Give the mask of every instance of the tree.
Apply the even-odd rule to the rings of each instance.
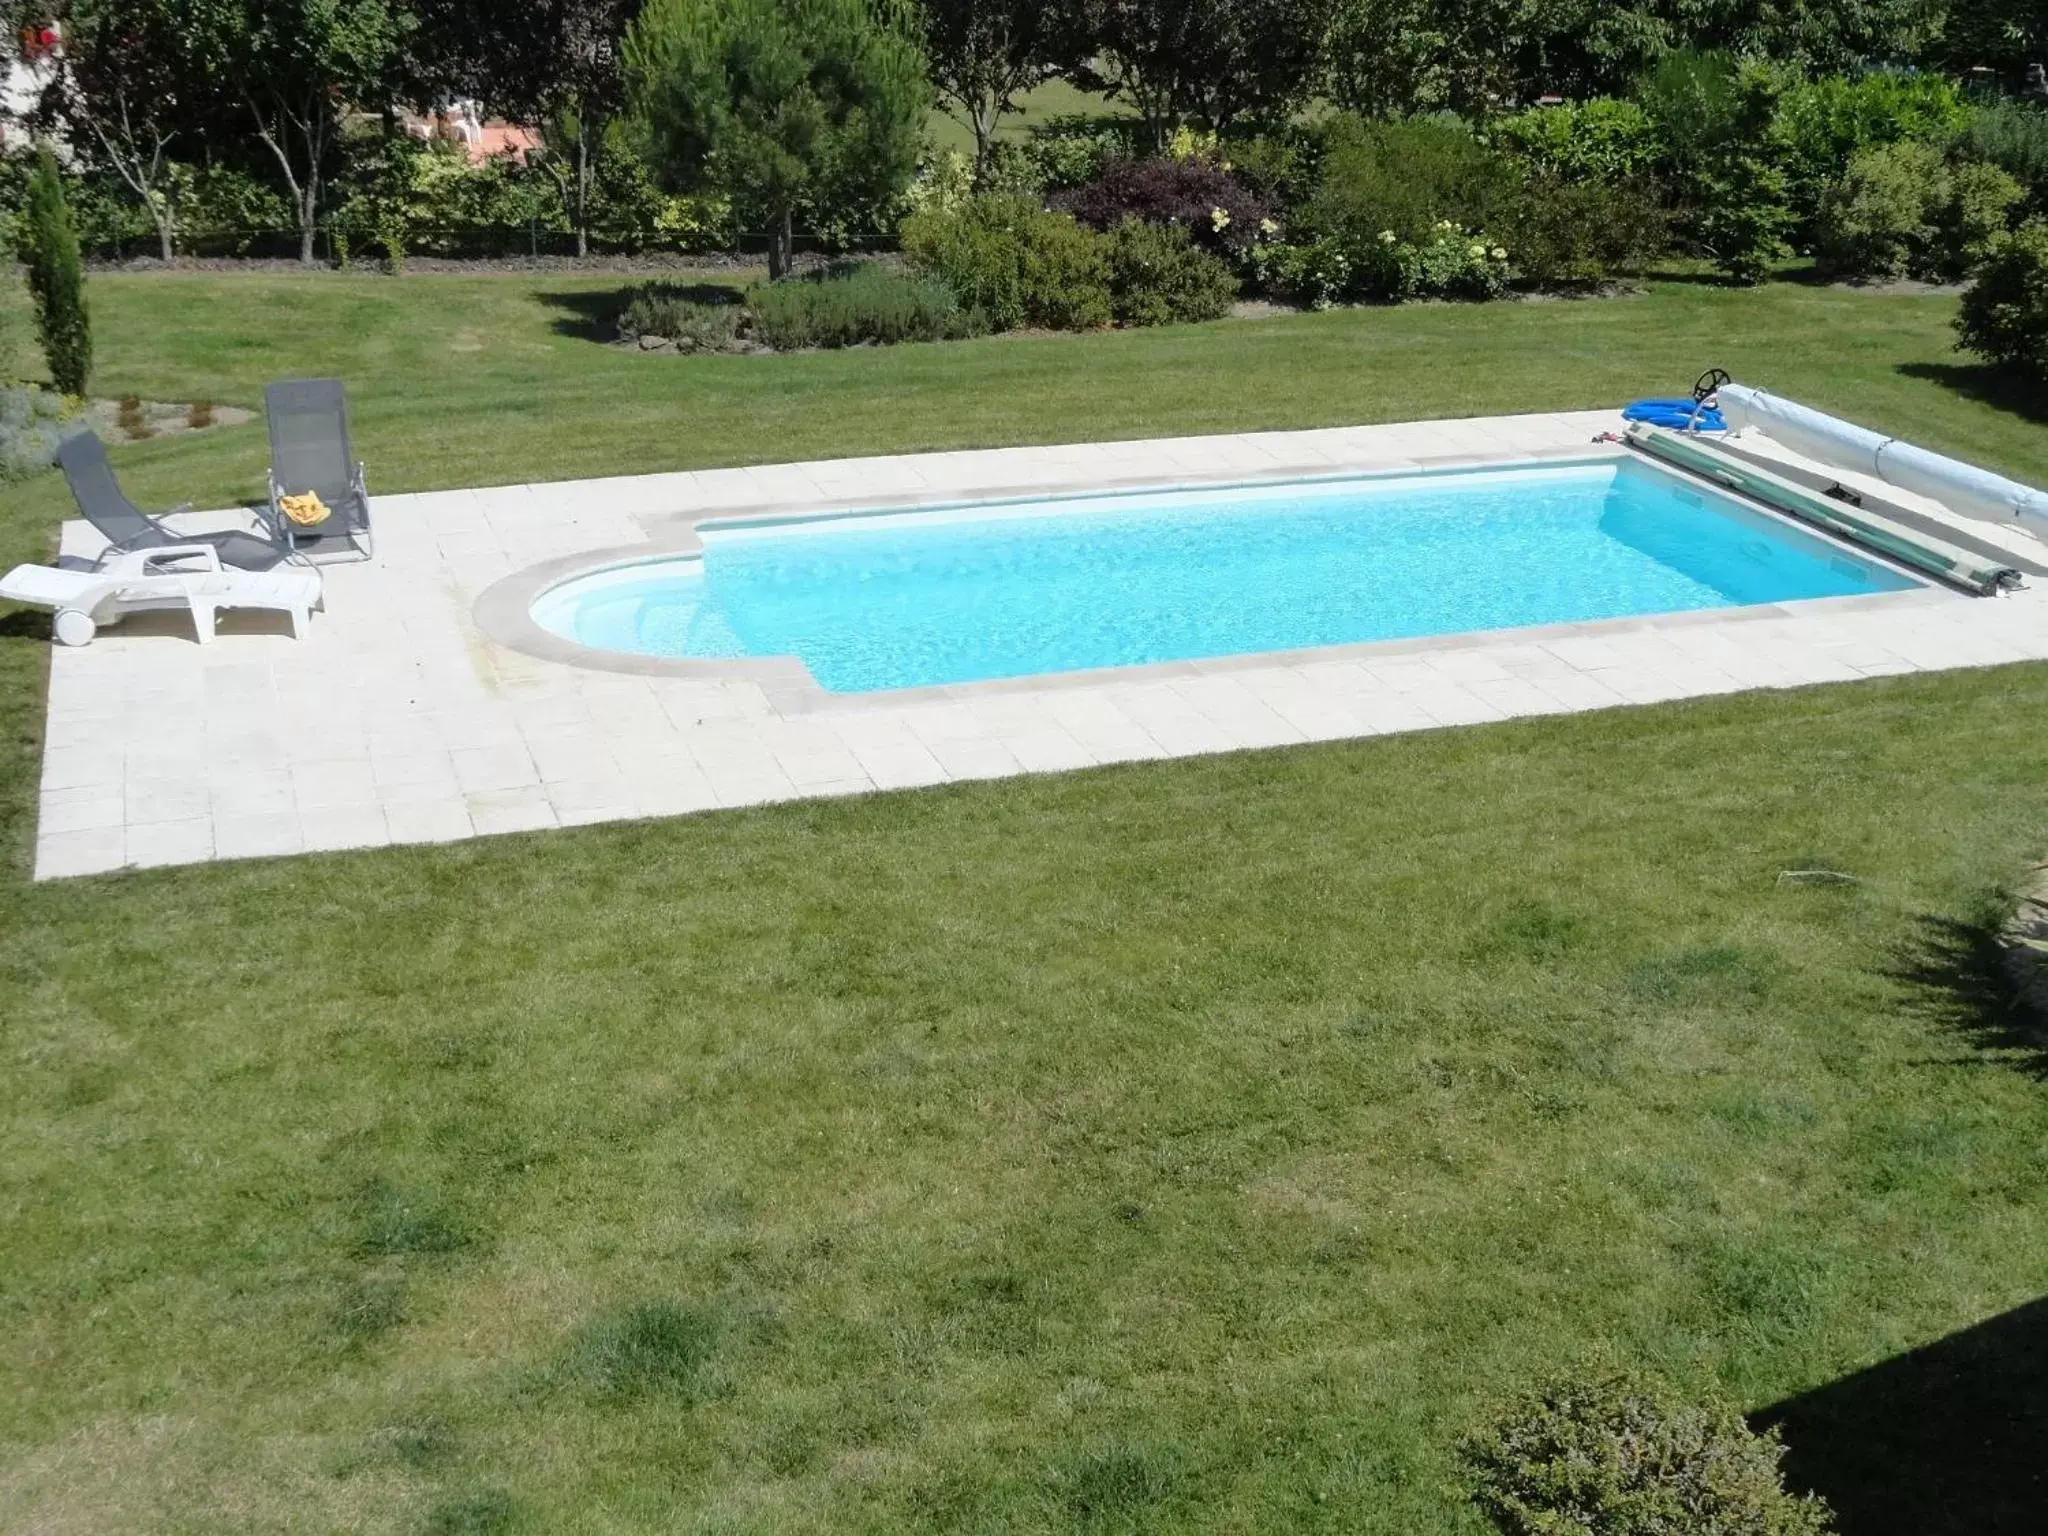
[[[1366,117],[1399,116],[1442,105],[1447,97],[1444,35],[1435,27],[1436,9],[1430,0],[1341,0],[1334,8],[1324,47],[1324,91],[1337,105]]]
[[[62,18],[64,45],[45,111],[71,128],[72,140],[107,165],[147,208],[157,229],[164,261],[175,255],[174,168],[167,155],[171,144],[189,124],[199,89],[186,55],[182,10],[171,0],[74,0]]]
[[[276,163],[288,188],[300,228],[302,262],[312,264],[324,188],[346,106],[380,109],[389,102],[404,68],[405,49],[418,19],[397,0],[179,0],[199,63],[249,115],[258,139]]]
[[[624,107],[625,83],[621,65],[622,42],[643,8],[643,0],[537,0],[519,7],[498,0],[416,0],[421,47],[414,52],[421,97],[454,92],[476,97],[496,112],[540,124],[547,153],[543,165],[555,178],[571,214],[578,256],[588,255],[588,208],[594,173],[609,132]]]
[[[19,239],[34,311],[35,325],[53,382],[64,394],[83,395],[90,375],[92,344],[84,290],[85,279],[78,238],[55,155],[46,143],[39,147],[36,168],[30,181]]]
[[[1082,85],[1103,90],[1135,107],[1155,145],[1163,145],[1172,128],[1192,117],[1221,133],[1244,119],[1279,118],[1304,95],[1318,66],[1333,0],[1082,0],[1081,22],[1070,46],[1069,73]]]
[[[960,108],[974,133],[976,172],[986,167],[1001,115],[1015,109],[1015,95],[1046,77],[1053,40],[1053,18],[1049,7],[1037,0],[925,0],[926,44],[933,84],[940,98]]]
[[[627,70],[655,172],[671,191],[717,191],[730,195],[738,218],[768,232],[771,279],[790,270],[796,215],[819,221],[878,211],[901,193],[913,173],[932,96],[917,38],[918,19],[902,0],[651,0],[626,41]]]

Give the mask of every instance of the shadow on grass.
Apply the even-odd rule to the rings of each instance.
[[[1972,400],[2009,413],[2038,425],[2048,425],[2048,392],[2021,379],[2010,372],[1987,364],[1958,364],[1913,362],[1896,365],[1895,371],[1904,376],[1933,383]]]
[[[48,610],[21,608],[0,616],[0,639],[15,638],[43,641],[50,640],[52,616]]]
[[[2048,1082],[2048,1026],[2022,999],[2005,969],[1995,919],[1988,916],[1972,919],[1927,915],[1920,918],[1915,934],[1889,973],[1889,978],[1906,986],[1913,1010],[1983,1055]]]
[[[1822,1494],[1836,1511],[1841,1536],[1985,1536],[2042,1531],[2048,1500],[2048,1297],[1763,1410],[1753,1422],[1780,1427],[1788,1448],[1785,1467],[1788,1486]]]
[[[741,296],[737,288],[713,282],[675,282],[653,279],[625,283],[614,289],[538,289],[535,295],[541,302],[561,312],[551,325],[556,334],[605,344],[617,339],[616,320],[636,291],[650,286],[678,300],[708,305],[728,305],[740,302]]]

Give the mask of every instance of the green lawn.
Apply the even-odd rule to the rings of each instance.
[[[2030,1302],[2048,1290],[2048,1097],[2034,1037],[2015,1033],[1982,969],[1981,926],[2048,833],[2048,667],[2027,666],[470,843],[176,870],[0,890],[0,1525],[55,1531],[1471,1531],[1447,1452],[1482,1395],[1597,1345],[1762,1408]],[[1145,334],[1010,340],[790,358],[685,359],[616,355],[579,336],[601,282],[321,277],[96,279],[101,391],[255,403],[271,375],[334,370],[348,379],[373,486],[386,490],[875,451],[1595,405],[1681,386],[1708,364],[2044,480],[2048,431],[1952,368],[1944,299],[1666,285],[1627,301],[1298,316]],[[123,475],[158,500],[250,495],[263,466],[260,426],[120,450]],[[0,615],[10,846],[28,839],[44,627]],[[1880,1425],[1897,1490],[1856,1532],[1984,1530],[1990,1493],[1935,1498],[1906,1413]],[[6,492],[1,558],[36,552],[64,502],[49,480]],[[1779,870],[1851,870],[1856,886],[1778,886]]]

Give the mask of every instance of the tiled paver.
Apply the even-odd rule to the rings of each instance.
[[[1977,600],[1934,588],[1881,597],[1409,642],[843,699],[736,677],[640,675],[575,667],[510,648],[479,630],[472,611],[483,591],[514,573],[584,552],[666,541],[707,515],[831,510],[852,501],[922,501],[1379,469],[1579,451],[1618,419],[1600,412],[851,460],[377,498],[378,559],[326,568],[328,606],[298,643],[269,622],[224,615],[217,644],[201,648],[173,615],[138,617],[53,656],[36,867],[43,878],[162,864],[413,843],[1218,751],[1388,733],[1737,691],[2048,657],[2048,591]],[[2048,547],[2003,529],[2000,541],[2048,570]],[[66,525],[67,553],[95,553],[89,529]]]

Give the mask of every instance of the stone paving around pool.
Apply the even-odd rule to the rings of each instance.
[[[263,615],[223,614],[218,641],[202,648],[180,616],[144,614],[105,631],[87,648],[53,650],[36,862],[41,879],[187,862],[414,843],[1409,730],[1717,694],[2048,657],[2048,549],[2024,534],[1959,523],[2042,573],[2034,590],[1980,600],[1943,589],[1171,665],[888,695],[796,697],[757,682],[597,671],[523,654],[487,638],[472,617],[478,595],[506,576],[581,552],[675,538],[702,516],[1268,478],[1585,452],[1619,417],[1595,412],[847,460],[375,498],[376,560],[326,566],[327,606],[300,643]],[[89,527],[65,526],[66,554],[97,553]],[[189,517],[191,530],[234,525],[236,514]]]

